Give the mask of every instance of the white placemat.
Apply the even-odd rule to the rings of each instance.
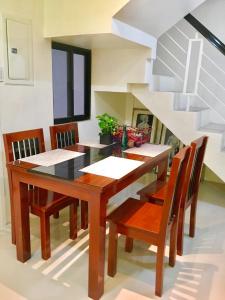
[[[115,179],[119,179],[121,178],[130,172],[137,168],[145,162],[140,161],[122,158],[118,157],[110,156],[100,161],[82,169],[80,171],[97,175],[99,175]]]
[[[53,150],[45,152],[31,156],[25,158],[19,159],[22,161],[30,163],[35,164],[42,166],[46,166],[46,167],[60,163],[64,161],[72,159],[80,156],[86,154],[84,153],[76,152],[63,149],[57,149]]]
[[[93,142],[87,142],[89,141],[85,142],[81,142],[76,144],[81,145],[91,147],[102,149],[100,148],[104,148],[108,145],[102,144],[101,144]]]
[[[124,151],[125,153],[129,153],[141,155],[147,156],[154,157],[158,155],[171,148],[171,146],[166,145],[162,145],[148,144],[149,143],[141,145],[141,147],[131,148]]]

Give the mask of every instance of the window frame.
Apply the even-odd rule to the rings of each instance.
[[[61,118],[54,118],[54,124],[58,124],[67,123],[75,121],[90,120],[91,100],[91,50],[77,47],[69,45],[56,42],[52,42],[52,49],[61,50],[67,52],[67,117]],[[78,54],[84,56],[84,114],[80,115],[74,115],[74,99],[73,82],[74,78],[73,69],[73,54]],[[54,114],[54,89],[53,91],[53,116]]]

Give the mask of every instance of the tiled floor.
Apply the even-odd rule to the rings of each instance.
[[[32,217],[31,221],[32,243],[32,258],[25,264],[19,263],[15,256],[15,248],[10,242],[10,234],[6,231],[0,233],[0,300],[20,300],[24,299],[35,300],[71,300],[87,300],[87,287],[88,231],[80,231],[78,241],[69,240],[67,211],[63,211],[59,220],[52,219],[51,228],[53,257],[47,261],[40,260],[39,219]],[[174,268],[168,267],[168,255],[165,260],[164,289],[162,300],[223,300],[225,296],[225,185],[205,183],[201,185],[199,199],[197,233],[194,240],[185,235],[185,254],[181,257],[177,257],[177,262]],[[154,295],[155,273],[155,261],[154,248],[140,242],[135,242],[134,251],[130,254],[123,252],[124,237],[119,237],[118,272],[115,278],[105,277],[105,293],[102,299],[107,300],[117,299],[121,300],[158,299]],[[135,195],[137,190],[141,188],[144,178],[142,180],[121,193],[111,201],[110,210],[129,195]],[[130,293],[129,290],[137,294]]]

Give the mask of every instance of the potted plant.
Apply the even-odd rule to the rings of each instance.
[[[108,145],[113,143],[113,135],[116,131],[118,126],[118,120],[114,117],[111,116],[106,113],[105,113],[101,115],[97,115],[96,117],[98,120],[98,124],[101,131],[99,134],[100,136],[100,144],[104,144]]]

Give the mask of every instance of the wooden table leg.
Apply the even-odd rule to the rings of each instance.
[[[93,199],[89,202],[90,216],[90,228],[89,235],[90,233],[89,244],[89,279],[88,286],[89,284],[88,292],[88,296],[93,299],[96,300],[100,299],[104,292],[104,276],[105,254],[105,248],[106,226],[106,201],[102,201],[102,199]]]
[[[167,173],[168,161],[168,156],[160,162],[158,166],[158,169],[157,180],[163,181],[166,180]]]
[[[81,200],[81,229],[82,229],[86,230],[88,227],[88,202],[84,201]]]
[[[12,172],[8,171],[8,178],[9,186],[10,198],[10,202],[11,218],[11,234],[12,244],[14,244],[15,246],[16,242],[15,227],[15,218],[14,207],[12,191],[12,180],[11,173]]]
[[[27,197],[27,185],[23,183],[20,183],[19,180],[15,174],[13,177],[13,196],[15,219],[16,246],[17,255],[17,259],[22,262],[24,262],[30,258],[31,257],[30,238],[30,234],[29,211],[29,205]]]

